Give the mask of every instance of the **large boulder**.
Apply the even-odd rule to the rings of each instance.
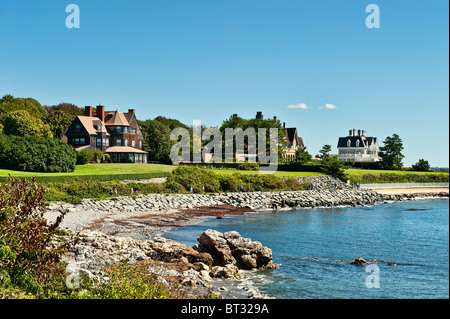
[[[235,264],[236,261],[232,254],[231,250],[226,240],[223,236],[223,234],[215,230],[209,229],[204,232],[201,235],[198,239],[199,243],[204,246],[211,255],[213,259],[212,266],[224,266],[228,264]]]
[[[239,268],[244,269],[253,269],[251,268],[268,269],[275,268],[276,266],[273,262],[272,253],[271,249],[263,246],[260,242],[252,240],[248,238],[243,238],[238,232],[234,231],[227,232],[223,234],[215,230],[207,229],[198,239],[199,243],[210,253],[213,259],[212,265],[223,267],[230,264],[235,265]]]

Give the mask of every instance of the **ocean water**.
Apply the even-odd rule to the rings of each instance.
[[[234,230],[244,236],[258,241],[272,249],[274,262],[281,264],[279,268],[274,270],[247,271],[248,279],[234,283],[234,293],[242,290],[258,292],[257,296],[289,299],[332,298],[357,299],[364,298],[376,299],[419,298],[424,299],[449,298],[449,201],[441,199],[397,202],[366,207],[344,207],[265,211],[220,219],[206,219],[201,223],[167,233],[163,236],[191,246],[197,243],[196,239],[205,230],[210,228],[223,232]],[[370,266],[356,266],[349,263],[359,256],[370,262]]]

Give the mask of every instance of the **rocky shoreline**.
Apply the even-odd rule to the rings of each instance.
[[[69,251],[64,257],[69,272],[85,271],[105,281],[103,267],[122,261],[145,263],[150,273],[156,274],[159,281],[166,285],[174,282],[179,283],[189,297],[197,297],[214,291],[219,295],[212,278],[243,279],[242,269],[272,269],[277,266],[272,259],[272,251],[260,243],[247,238],[242,238],[236,231],[223,234],[209,229],[198,238],[199,244],[191,247],[160,237],[163,233],[175,227],[180,227],[199,222],[205,217],[223,218],[227,215],[241,215],[259,210],[303,207],[304,208],[371,205],[430,196],[448,197],[448,193],[430,194],[403,194],[385,195],[369,189],[356,189],[328,176],[313,176],[299,179],[312,183],[312,190],[303,191],[255,192],[204,194],[159,194],[141,195],[135,198],[122,197],[105,200],[84,199],[82,204],[74,205],[59,203],[50,203],[44,216],[49,220],[54,220],[59,214],[60,209],[66,209],[67,213],[59,228],[67,230],[68,236],[63,236],[65,241],[69,242]]]

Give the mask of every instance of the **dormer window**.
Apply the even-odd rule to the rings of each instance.
[[[98,123],[97,127],[97,131],[100,132],[102,131],[102,126],[101,122],[99,123]]]
[[[360,142],[358,139],[356,142],[356,147],[359,147],[360,146]]]
[[[349,138],[347,141],[347,147],[350,147],[351,145],[351,141]]]

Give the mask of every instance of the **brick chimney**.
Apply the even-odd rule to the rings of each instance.
[[[258,111],[256,115],[256,119],[260,119],[263,120],[263,115],[261,111]]]
[[[275,116],[274,115],[273,120],[276,122],[277,121],[277,117]]]
[[[92,117],[92,106],[85,106],[85,116],[90,117]]]
[[[287,128],[286,127],[286,123],[284,121],[283,123],[283,129]]]
[[[349,136],[350,136],[354,135],[351,133],[353,132],[351,128],[349,131]]]
[[[128,109],[128,113],[131,114],[135,114],[135,109]]]
[[[102,105],[98,105],[97,108],[97,114],[96,114],[99,119],[103,122],[104,122],[105,118],[105,107]]]

